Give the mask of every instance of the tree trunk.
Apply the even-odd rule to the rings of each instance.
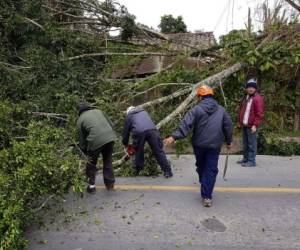
[[[296,93],[295,108],[294,125],[294,131],[299,131],[300,119],[300,73],[298,70],[298,75],[296,81],[296,87],[295,89]]]
[[[194,85],[193,89],[189,96],[170,114],[162,120],[157,124],[157,128],[159,129],[175,117],[180,113],[183,112],[196,95],[196,88],[197,88],[202,85],[208,85],[212,87],[216,87],[220,81],[221,81],[227,78],[234,73],[239,71],[245,64],[240,62],[239,62],[220,72],[201,81]]]

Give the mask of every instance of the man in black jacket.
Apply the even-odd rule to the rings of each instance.
[[[218,172],[218,163],[219,155],[224,139],[224,137],[227,144],[227,148],[230,149],[232,144],[232,135],[233,127],[231,118],[225,109],[217,103],[217,102],[213,97],[213,90],[208,86],[201,86],[197,91],[197,96],[202,98],[201,102],[189,111],[184,117],[178,129],[170,137],[166,138],[164,142],[168,145],[173,143],[175,141],[186,137],[191,129],[193,130],[192,143],[196,160],[196,170],[199,176],[199,180],[201,184],[201,193],[203,204],[206,208],[212,206],[212,194]]]
[[[135,161],[134,166],[136,176],[141,171],[144,165],[144,146],[147,141],[154,155],[164,174],[164,178],[169,178],[173,176],[170,164],[163,149],[163,144],[159,132],[150,117],[148,113],[143,109],[132,107],[127,108],[127,115],[123,132],[123,139],[122,141],[125,147],[128,147],[130,133],[132,133],[133,141],[133,146],[136,152],[135,155]]]

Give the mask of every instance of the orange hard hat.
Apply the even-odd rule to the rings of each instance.
[[[197,95],[198,97],[201,96],[214,95],[214,92],[212,88],[206,85],[202,85],[204,86],[200,86],[197,90]]]

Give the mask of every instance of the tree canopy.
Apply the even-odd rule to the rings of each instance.
[[[178,16],[177,18],[173,17],[173,15],[165,15],[161,17],[161,20],[159,26],[161,32],[164,33],[182,33],[187,32],[187,28],[186,24],[185,24],[182,16]]]

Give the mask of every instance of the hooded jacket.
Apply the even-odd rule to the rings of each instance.
[[[112,124],[108,117],[100,110],[96,109],[91,109],[93,108],[86,106],[82,106],[84,107],[79,108],[79,117],[77,121],[77,126],[79,133],[79,145],[83,151],[93,151],[97,149],[110,142],[116,141],[117,137],[112,127]]]
[[[230,116],[224,108],[218,104],[216,100],[211,97],[206,97],[197,105],[193,108],[185,115],[178,128],[171,136],[176,140],[181,139],[187,136],[190,130],[193,130],[192,141],[192,145],[198,147],[218,149],[222,146],[225,138],[226,143],[231,145],[232,139],[233,125]]]
[[[130,133],[131,132],[133,136],[134,137],[141,133],[146,132],[144,131],[150,130],[157,129],[154,123],[149,115],[144,109],[136,108],[129,112],[129,113],[126,118],[122,136],[123,138],[122,140],[123,144],[127,146],[129,141]]]

